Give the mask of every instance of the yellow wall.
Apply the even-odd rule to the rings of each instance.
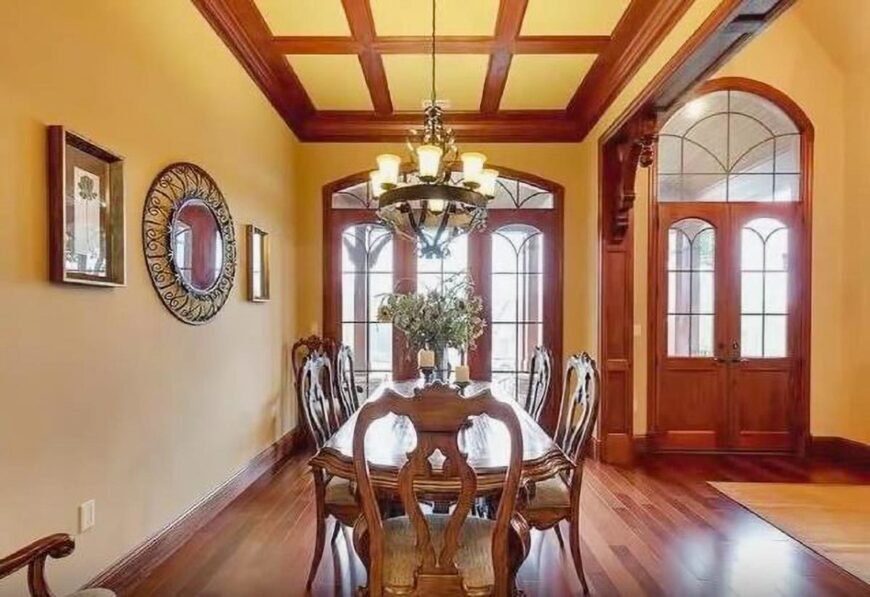
[[[73,556],[49,563],[49,577],[59,595],[73,590],[151,534],[172,521],[275,440],[277,407],[283,393],[282,347],[295,333],[293,290],[292,163],[296,140],[190,2],[178,0],[60,2],[56,0],[6,0],[0,4],[0,163],[0,549],[2,556],[47,533],[77,531],[77,505],[96,498],[96,527],[78,538]],[[231,298],[215,321],[199,328],[182,324],[167,312],[152,288],[141,253],[141,216],[145,193],[156,172],[178,159],[196,162],[212,174],[227,198],[240,242],[246,223],[256,223],[274,234],[273,300],[266,304],[251,304],[244,299],[244,248]],[[112,290],[51,285],[47,280],[47,234],[44,126],[61,123],[126,156],[127,287]],[[0,595],[21,595],[27,590],[24,574],[0,581]]]
[[[849,403],[842,405],[846,413],[847,437],[870,444],[870,393],[867,389],[866,376],[870,368],[870,272],[867,265],[870,261],[870,168],[870,152],[866,140],[870,130],[870,81],[870,36],[866,36],[866,25],[870,20],[870,4],[863,0],[840,0],[834,3],[817,0],[805,0],[799,5],[797,13],[811,34],[824,48],[843,75],[844,107],[841,116],[845,130],[845,183],[842,199],[844,226],[842,240],[843,254],[843,300],[841,322],[843,327],[844,393]]]
[[[467,143],[462,147],[485,153],[492,164],[532,173],[560,184],[565,188],[565,204],[564,311],[566,315],[564,326],[564,351],[595,350],[597,343],[596,297],[597,254],[595,247],[597,240],[597,216],[595,211],[590,211],[583,192],[589,178],[597,175],[582,169],[578,154],[580,146],[576,144],[489,144]],[[405,149],[398,145],[370,144],[305,144],[299,145],[296,168],[300,174],[298,196],[301,204],[296,222],[299,246],[297,267],[304,276],[298,299],[297,319],[306,330],[318,329],[322,322],[322,186],[353,173],[373,169],[375,155],[390,151],[404,156]]]

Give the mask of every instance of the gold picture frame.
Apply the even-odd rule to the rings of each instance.
[[[49,217],[49,275],[52,282],[109,287],[126,286],[124,189],[123,158],[116,154],[59,125],[47,126]]]
[[[248,300],[254,302],[266,302],[270,300],[270,250],[269,233],[254,225],[247,225],[247,274]]]

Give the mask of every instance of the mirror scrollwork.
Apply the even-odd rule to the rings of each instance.
[[[174,316],[188,324],[198,325],[210,321],[224,305],[233,286],[236,266],[237,248],[232,218],[225,200],[214,180],[202,169],[191,163],[175,163],[162,170],[154,180],[147,194],[143,215],[143,245],[147,267],[154,287],[164,304]]]

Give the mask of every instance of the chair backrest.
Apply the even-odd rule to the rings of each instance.
[[[555,441],[567,455],[577,464],[581,462],[586,452],[599,411],[599,373],[596,363],[587,352],[570,356],[567,362],[564,379],[562,403],[555,437]]]
[[[300,368],[297,383],[297,394],[308,430],[315,442],[319,450],[338,428],[340,423],[339,409],[335,399],[334,382],[332,364],[330,357],[319,349],[306,356]]]
[[[351,416],[360,406],[360,398],[355,377],[353,354],[351,348],[346,345],[341,345],[336,354],[335,360],[336,368],[336,377],[337,391],[344,419],[345,420]]]
[[[549,394],[552,374],[552,355],[549,349],[542,346],[537,346],[532,354],[529,372],[529,383],[524,408],[536,422],[540,422]]]
[[[356,421],[353,442],[354,463],[359,495],[368,533],[369,595],[381,596],[384,589],[383,574],[384,530],[381,515],[372,484],[365,449],[365,437],[371,422],[390,413],[408,417],[417,434],[417,444],[398,474],[399,493],[416,535],[417,568],[415,578],[430,575],[456,579],[459,575],[454,559],[459,547],[459,538],[476,494],[477,477],[459,446],[459,433],[469,417],[484,414],[505,424],[509,432],[511,445],[510,459],[497,512],[492,544],[492,562],[495,581],[493,595],[509,595],[508,535],[515,507],[521,472],[523,446],[520,425],[511,404],[496,400],[488,390],[465,399],[454,389],[437,381],[424,388],[416,390],[413,397],[403,396],[389,389],[378,399],[363,404]],[[429,480],[452,480],[458,481],[461,489],[454,508],[447,523],[443,541],[437,554],[414,487],[415,482]],[[435,469],[428,458],[437,450],[444,458],[441,469]]]
[[[332,339],[315,335],[312,335],[307,337],[298,339],[291,347],[291,357],[294,379],[298,383],[300,371],[306,357],[310,354],[316,351],[322,352],[331,358],[334,356],[336,344]]]

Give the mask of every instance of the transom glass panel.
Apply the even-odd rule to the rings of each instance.
[[[658,202],[692,201],[713,202],[791,202],[799,200],[800,186],[801,140],[798,128],[781,109],[762,97],[742,91],[720,91],[705,95],[687,104],[671,117],[660,132],[658,146]]]

